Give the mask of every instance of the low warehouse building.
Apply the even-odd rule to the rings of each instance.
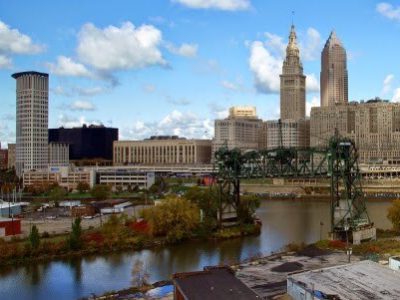
[[[205,267],[204,271],[183,273],[177,273],[173,275],[174,291],[174,300],[184,300],[188,299],[199,300],[203,299],[214,300],[231,299],[244,300],[261,299],[261,297],[235,277],[234,271],[228,267]]]
[[[21,234],[21,222],[19,219],[5,218],[0,217],[0,237],[2,237],[14,235]]]
[[[355,263],[314,270],[288,276],[287,283],[287,292],[292,298],[296,300],[300,299],[304,300],[321,299],[380,299],[385,300],[400,299],[400,291],[399,287],[400,281],[400,272],[393,270],[368,260]]]

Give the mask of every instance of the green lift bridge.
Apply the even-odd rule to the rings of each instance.
[[[334,239],[345,239],[348,233],[354,244],[369,239],[375,239],[376,231],[368,215],[361,183],[361,176],[359,171],[357,150],[352,140],[335,135],[329,141],[327,148],[307,148],[303,149],[279,147],[271,150],[248,151],[243,153],[238,149],[229,150],[225,147],[220,148],[215,154],[215,167],[218,180],[221,190],[229,200],[228,204],[235,209],[240,205],[240,181],[244,178],[266,178],[270,177],[291,178],[297,177],[308,178],[330,178],[331,203],[330,207],[331,223],[331,234]]]

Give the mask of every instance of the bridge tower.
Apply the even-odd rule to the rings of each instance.
[[[331,180],[331,231],[333,239],[350,239],[354,244],[358,244],[363,240],[376,238],[376,230],[368,215],[361,183],[361,177],[358,162],[358,157],[357,150],[354,143],[351,139],[339,137],[337,134],[330,139],[328,152],[329,170],[328,174]]]

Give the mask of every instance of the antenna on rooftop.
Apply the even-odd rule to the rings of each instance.
[[[292,14],[292,18],[291,21],[293,27],[294,24],[294,20],[295,12],[293,9],[291,13]]]

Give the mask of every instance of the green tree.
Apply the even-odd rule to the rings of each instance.
[[[81,218],[77,217],[72,224],[72,230],[68,239],[68,244],[70,249],[73,250],[79,250],[82,246],[82,235]]]
[[[242,195],[240,200],[240,204],[237,211],[239,222],[243,224],[249,224],[253,223],[254,219],[253,216],[256,210],[260,205],[260,201],[258,197],[254,195]]]
[[[38,230],[36,226],[37,225],[33,225],[30,232],[29,237],[29,242],[32,249],[37,249],[39,247],[40,243],[40,235]]]
[[[387,217],[391,222],[393,226],[394,229],[400,231],[400,200],[396,200],[392,202],[392,205],[388,208],[388,212]]]
[[[219,187],[201,188],[197,186],[189,188],[185,194],[185,198],[192,202],[196,204],[202,212],[203,219],[202,221],[205,229],[210,230],[214,229],[216,227],[218,218],[218,214],[220,207],[221,198],[217,188]]]
[[[93,197],[97,200],[104,200],[109,198],[111,194],[111,190],[110,186],[103,184],[98,184],[93,187],[90,192],[92,196]]]
[[[81,194],[90,190],[90,185],[86,182],[79,182],[76,189],[77,189],[80,194],[81,192]]]
[[[55,202],[57,207],[57,204],[61,201],[65,199],[66,194],[66,190],[63,188],[59,186],[55,186],[57,187],[52,188],[49,194],[49,199]]]
[[[179,241],[190,236],[194,230],[198,228],[200,221],[200,211],[196,204],[192,203],[184,198],[181,197],[169,196],[158,205],[150,208],[144,209],[142,212],[144,219],[148,221],[151,227],[152,233],[157,236],[166,236],[171,241]]]

